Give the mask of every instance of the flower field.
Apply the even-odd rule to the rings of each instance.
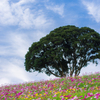
[[[26,83],[15,85],[1,86],[0,89],[0,100],[100,100],[100,74],[98,71],[98,73],[87,75],[80,76],[76,77],[69,77],[56,79],[44,81],[34,82]]]

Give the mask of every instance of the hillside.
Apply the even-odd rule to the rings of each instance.
[[[95,73],[97,74],[85,75],[83,76],[62,78],[58,79],[50,80],[36,82],[22,83],[24,84],[12,85],[4,86],[0,87],[0,100],[100,100],[100,73]]]

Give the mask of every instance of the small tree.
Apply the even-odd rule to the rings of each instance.
[[[88,62],[92,62],[98,64],[96,59],[100,59],[100,34],[93,30],[88,27],[84,27],[80,28],[74,26],[68,25],[69,26],[65,26],[57,28],[52,31],[47,35],[44,37],[40,39],[40,41],[33,43],[29,49],[29,50],[25,56],[25,67],[26,71],[30,71],[36,72],[34,71],[43,72],[50,76],[52,74],[56,76],[57,77],[63,77],[67,75],[68,75],[72,76],[74,72],[76,77],[77,76],[79,75],[82,68],[88,65]]]

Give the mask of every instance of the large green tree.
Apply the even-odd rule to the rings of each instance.
[[[74,74],[77,76],[79,75],[82,68],[87,66],[89,62],[92,62],[98,64],[96,59],[100,59],[100,34],[98,33],[94,30],[88,27],[85,27],[79,28],[75,26],[70,25],[66,26],[65,26],[57,28],[52,31],[47,35],[39,40],[39,41],[32,44],[30,48],[29,46],[29,50],[25,56],[25,67],[26,71],[30,71],[36,72],[34,71],[43,72],[50,76],[52,74],[56,76],[57,77],[64,77],[68,75],[71,76]]]

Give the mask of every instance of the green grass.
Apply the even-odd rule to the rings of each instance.
[[[4,86],[0,87],[0,100],[100,100],[100,73],[94,73],[96,74],[85,75],[78,77],[72,77],[60,78],[52,80],[43,81],[37,82],[32,82],[26,83],[15,85]]]

